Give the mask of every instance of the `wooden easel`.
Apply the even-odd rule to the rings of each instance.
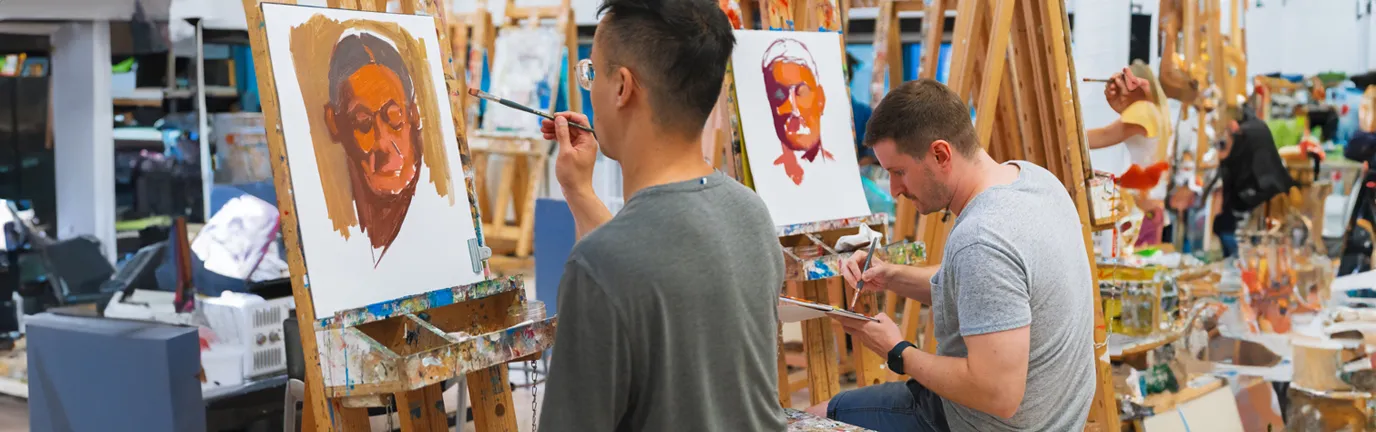
[[[525,297],[522,279],[491,280],[400,298],[323,317],[315,315],[294,200],[284,198],[278,202],[302,338],[301,342],[306,364],[306,395],[302,430],[325,431],[370,431],[366,407],[396,407],[401,431],[446,431],[447,425],[440,384],[445,380],[466,374],[476,427],[480,431],[517,431],[516,421],[505,363],[536,358],[552,343],[556,318],[526,322],[523,316],[512,316],[507,312],[514,307],[524,309]],[[294,0],[243,0],[260,85],[265,127],[273,162],[275,185],[279,197],[293,197],[292,179],[281,127],[280,108],[263,19],[262,3],[294,4]],[[452,68],[444,72],[461,154],[468,155],[460,91],[464,89],[463,76]],[[430,1],[402,0],[401,13],[434,16],[444,63],[453,66],[444,17]],[[379,12],[386,10],[386,2],[378,0],[329,0],[329,8]],[[460,331],[477,336],[460,340],[447,334]],[[469,198],[475,215],[480,214],[476,202]],[[481,250],[483,238],[480,232],[475,245]],[[474,179],[464,175],[470,191]]]
[[[873,80],[886,80],[890,89],[903,83],[903,71],[890,68],[891,64],[902,64],[902,52],[898,14],[903,11],[923,11],[923,56],[918,78],[935,79],[939,63],[940,50],[943,39],[945,23],[945,12],[954,9],[955,0],[935,0],[925,3],[914,0],[881,0],[875,26]],[[935,353],[935,341],[930,308],[914,300],[889,295],[885,300],[884,311],[898,320],[905,339],[918,342],[922,350]],[[917,210],[911,201],[902,197],[896,197],[894,233],[895,239],[916,240]],[[884,87],[872,86],[871,101],[876,105],[884,96]],[[901,315],[896,315],[900,301],[904,304]],[[924,322],[921,311],[925,308],[928,313]],[[896,374],[891,374],[890,380],[900,379]],[[932,20],[926,17],[939,17]]]
[[[938,17],[953,4],[957,9],[948,86],[970,102],[976,113],[975,124],[978,138],[996,160],[1022,159],[1035,163],[1056,174],[1066,186],[1078,208],[1089,264],[1093,264],[1087,183],[1091,175],[1076,95],[1078,91],[1071,55],[1067,17],[1062,0],[1041,1],[1023,0],[933,0],[925,3],[924,14]],[[1097,284],[1081,288],[1094,292],[1096,381],[1096,394],[1091,407],[1089,428],[1116,431],[1119,427],[1106,356],[1106,335]],[[939,264],[952,222],[939,213],[920,217],[914,236],[928,246],[928,261]],[[926,52],[921,76],[934,77],[940,46],[942,20],[930,20],[924,48]]]
[[[851,253],[838,253],[830,247],[842,236],[858,233],[861,224],[880,232],[887,232],[887,219],[882,215],[779,227],[777,233],[785,251],[787,265],[785,290],[789,295],[813,301],[835,305],[845,305],[849,300],[840,277],[839,264]],[[804,345],[807,358],[807,377],[805,381],[791,382],[787,372],[781,338],[779,350],[779,397],[782,407],[792,407],[791,394],[805,384],[808,389],[812,405],[824,402],[840,392],[841,357],[837,350],[844,336],[828,319],[818,319],[802,322]],[[743,17],[760,16],[762,25],[774,31],[792,31],[796,28],[839,32],[843,23],[841,12],[846,6],[827,0],[812,0],[790,4],[785,1],[762,0],[759,4],[752,2],[740,3]],[[883,382],[888,378],[882,367],[884,361],[879,355],[857,346],[853,352],[850,363],[856,372],[858,385],[864,386]],[[920,263],[925,256],[922,244],[904,243],[877,249],[878,258],[898,263]],[[735,160],[736,178],[750,186],[751,182],[743,147],[735,146],[730,154]],[[879,312],[874,295],[863,295],[854,307],[858,311],[872,315]],[[728,82],[729,95],[734,96],[734,87]],[[734,131],[732,136],[740,137],[739,131]],[[819,16],[829,11],[831,16]]]
[[[466,85],[480,87],[487,70],[488,56],[494,49],[496,31],[486,0],[479,0],[475,9],[471,12],[451,14],[449,22],[452,50],[456,54],[455,58],[462,58]],[[478,120],[477,113],[480,99],[467,96],[464,92],[465,124],[476,125]],[[480,205],[484,208],[489,208],[486,200],[486,191],[480,191]]]
[[[531,253],[533,244],[535,203],[544,182],[551,143],[536,137],[501,135],[490,135],[480,130],[473,136],[473,160],[478,179],[479,203],[491,210],[482,221],[485,235],[494,251],[492,266],[499,273],[533,268]],[[501,25],[515,27],[523,24],[529,28],[536,28],[546,19],[555,20],[555,29],[563,35],[566,54],[565,67],[569,77],[564,83],[570,111],[581,111],[581,94],[573,77],[577,60],[577,39],[573,13],[569,0],[563,0],[556,6],[517,7],[514,0],[507,0]],[[499,177],[495,188],[487,186],[489,168],[497,170]],[[484,39],[474,39],[483,44],[487,44],[486,36],[489,28],[475,27],[475,35],[482,32]],[[556,90],[551,97],[550,110],[554,110],[559,96]],[[489,58],[495,58],[494,46],[486,45],[485,49]],[[490,109],[508,109],[490,104]],[[510,222],[507,217],[509,208],[513,213]]]

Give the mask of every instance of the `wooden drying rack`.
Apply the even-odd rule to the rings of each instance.
[[[516,431],[516,415],[507,378],[507,362],[535,359],[552,343],[556,318],[528,322],[507,312],[513,308],[522,308],[526,302],[522,278],[491,280],[391,300],[321,318],[315,315],[298,228],[300,224],[293,199],[280,199],[281,229],[286,246],[306,365],[306,391],[302,430],[327,431],[370,431],[366,407],[398,407],[401,431],[443,431],[448,429],[441,392],[441,382],[466,374],[476,429],[483,431]],[[293,197],[292,179],[281,127],[280,109],[261,7],[265,3],[295,4],[292,0],[243,0],[259,82],[268,141],[274,164],[274,182],[279,197]],[[446,66],[445,77],[462,159],[468,160],[462,93],[466,91],[461,73],[452,66]],[[402,0],[401,13],[434,16],[437,29],[447,29],[445,15],[432,0]],[[386,2],[379,0],[328,0],[329,8],[375,12],[385,12]],[[444,64],[455,65],[446,30],[438,33]],[[474,196],[469,196],[475,218],[481,216]],[[475,336],[461,340],[448,333],[463,332]],[[472,176],[464,175],[468,190],[473,191]],[[476,243],[481,250],[483,239],[480,231]]]

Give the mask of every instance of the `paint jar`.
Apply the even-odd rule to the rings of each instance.
[[[542,321],[546,318],[544,302],[532,300],[528,301],[521,305],[514,305],[509,308],[509,322],[517,323]]]

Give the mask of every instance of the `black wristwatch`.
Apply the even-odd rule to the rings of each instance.
[[[903,351],[909,348],[915,348],[915,345],[907,341],[900,341],[887,353],[887,364],[890,370],[895,373],[901,375],[905,374],[902,355]]]

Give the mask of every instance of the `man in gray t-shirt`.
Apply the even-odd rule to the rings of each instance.
[[[923,215],[947,209],[956,216],[938,267],[904,267],[873,260],[868,271],[860,268],[866,254],[858,253],[843,265],[843,274],[850,283],[865,280],[864,290],[886,290],[933,306],[937,347],[936,355],[913,348],[888,317],[881,315],[879,322],[839,319],[846,330],[868,348],[888,357],[891,370],[914,378],[906,383],[891,383],[845,392],[811,410],[841,421],[877,430],[1040,431],[1082,430],[1094,392],[1092,279],[1078,212],[1063,184],[1049,171],[1028,162],[996,163],[978,142],[964,102],[949,89],[932,79],[907,82],[890,92],[875,109],[867,128],[866,144],[872,147],[881,165],[891,173],[891,192],[911,199]]]
[[[596,136],[568,124],[589,125],[586,116],[564,112],[541,126],[546,138],[559,142],[555,173],[569,205],[580,239],[568,258],[562,278],[558,283],[558,328],[541,410],[539,430],[589,432],[631,431],[782,432],[786,423],[777,397],[777,303],[784,276],[783,255],[769,214],[759,195],[714,169],[701,158],[701,131],[718,98],[734,41],[730,23],[713,0],[649,2],[642,0],[604,0],[590,58],[579,66],[576,77],[593,102]],[[626,205],[614,218],[592,191],[592,172],[599,150],[621,163]]]

